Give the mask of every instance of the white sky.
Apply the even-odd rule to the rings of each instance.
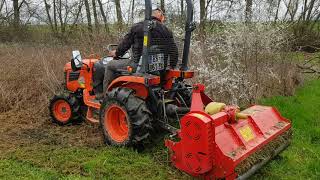
[[[211,0],[215,3],[208,8],[208,19],[215,20],[223,20],[232,21],[243,20],[244,14],[245,0],[234,0],[232,7],[234,8],[229,9],[230,5],[230,1],[218,0]],[[270,6],[266,2],[271,0],[254,0],[253,11],[253,19],[262,21],[271,20],[275,17],[270,16],[270,11],[266,8]],[[116,21],[115,8],[113,0],[102,0],[104,5],[104,9],[107,13],[109,22],[113,22]],[[43,0],[26,0],[29,2],[32,9],[36,9],[37,15],[38,13],[43,21],[47,18],[45,12]],[[166,9],[168,14],[179,14],[180,10],[180,0],[165,0],[166,4]],[[130,19],[131,9],[131,0],[121,0],[121,5],[123,18],[127,23]],[[136,0],[135,11],[135,22],[139,21],[143,19],[142,13],[144,8],[144,0]],[[279,16],[281,20],[286,12],[286,7],[285,3],[289,2],[289,0],[282,0],[280,5]],[[199,0],[194,0],[195,14],[195,19],[199,20]],[[21,19],[26,22],[29,18],[26,11],[26,7],[23,7],[21,14]],[[302,10],[303,5],[302,0],[291,0],[294,2],[299,2],[298,11],[299,15]],[[7,4],[7,9],[8,11],[12,10],[12,0],[5,0]],[[40,20],[36,18],[32,18],[30,21],[35,24],[40,23],[42,24]],[[85,13],[85,9],[83,6],[82,11],[82,19],[84,23],[86,20]],[[78,1],[76,0],[64,0],[62,1],[71,4]],[[160,0],[153,0],[154,7],[160,4]],[[5,13],[5,8],[3,8],[1,13]],[[52,0],[46,0],[51,4]],[[97,7],[98,13],[100,12],[99,7]],[[320,10],[318,7],[318,13]],[[96,2],[97,6],[99,4]],[[88,2],[91,3],[91,0]],[[320,1],[317,3],[320,4]]]

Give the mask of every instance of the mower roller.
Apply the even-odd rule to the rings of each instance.
[[[132,67],[117,71],[117,76],[107,88],[107,92],[101,101],[96,98],[94,88],[95,64],[101,61],[107,63],[113,58],[109,57],[100,59],[92,58],[82,59],[79,51],[73,51],[73,57],[70,63],[66,64],[64,68],[65,76],[65,92],[55,95],[50,102],[50,112],[53,122],[63,125],[83,119],[100,124],[106,144],[114,146],[144,148],[155,138],[157,130],[166,130],[169,134],[165,140],[165,145],[169,151],[171,162],[178,169],[192,176],[207,179],[246,179],[257,171],[270,160],[282,151],[289,145],[291,137],[291,123],[286,119],[273,107],[254,105],[242,111],[237,107],[214,101],[205,94],[205,86],[201,84],[189,85],[184,80],[193,78],[195,72],[188,70],[189,51],[192,31],[196,28],[193,19],[193,7],[192,0],[186,0],[187,10],[183,55],[179,69],[173,69],[167,68],[169,45],[164,48],[152,43],[151,33],[155,23],[151,17],[152,7],[151,0],[145,0],[145,13],[143,51],[138,70],[134,72]]]

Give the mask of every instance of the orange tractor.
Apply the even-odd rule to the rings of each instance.
[[[291,138],[291,124],[287,119],[283,118],[275,108],[256,105],[242,111],[237,107],[215,102],[205,94],[205,85],[197,84],[189,87],[184,80],[194,77],[194,72],[188,70],[188,63],[191,34],[194,29],[192,0],[187,0],[187,14],[182,62],[179,69],[167,69],[165,65],[166,51],[156,51],[157,46],[152,45],[150,32],[153,22],[151,18],[152,5],[150,0],[145,0],[146,9],[145,13],[144,30],[143,53],[139,64],[140,68],[134,73],[130,67],[126,70],[119,70],[118,76],[107,88],[107,93],[102,101],[96,100],[92,85],[93,83],[94,65],[99,59],[82,59],[79,51],[74,51],[72,61],[66,64],[64,68],[67,92],[53,96],[50,105],[50,109],[52,120],[61,125],[76,121],[83,118],[94,123],[100,123],[107,145],[140,147],[150,142],[154,138],[156,129],[163,129],[170,133],[169,138],[165,140],[165,145],[169,150],[171,162],[175,167],[195,177],[206,179],[245,179],[254,173],[288,146]],[[99,117],[94,116],[98,113]]]

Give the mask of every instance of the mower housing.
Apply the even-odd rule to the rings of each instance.
[[[245,179],[254,173],[276,155],[286,148],[289,144],[291,133],[290,129],[291,125],[289,121],[281,116],[275,108],[271,107],[255,105],[241,112],[243,114],[247,114],[247,119],[235,119],[235,115],[236,111],[231,111],[236,108],[231,106],[227,107],[222,111],[212,115],[205,113],[203,109],[211,101],[209,97],[204,94],[204,85],[195,85],[193,92],[191,111],[183,117],[180,122],[181,128],[178,132],[178,137],[181,141],[166,140],[165,144],[169,149],[173,165],[179,169],[195,177],[201,177],[205,179],[218,179],[222,178],[229,179]]]

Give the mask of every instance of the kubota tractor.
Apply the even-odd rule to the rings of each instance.
[[[151,15],[152,7],[151,0],[145,0],[145,11],[143,53],[140,64],[140,68],[134,73],[130,67],[126,70],[119,70],[118,76],[108,87],[106,96],[102,101],[96,100],[92,84],[93,84],[94,64],[100,60],[91,58],[82,60],[79,51],[74,51],[71,63],[67,63],[64,68],[67,91],[54,97],[50,104],[50,110],[53,121],[62,125],[84,118],[92,123],[100,123],[107,144],[118,146],[130,146],[139,147],[150,141],[155,136],[154,129],[163,129],[170,133],[169,138],[165,140],[165,145],[169,150],[172,163],[175,167],[193,176],[208,179],[245,179],[254,173],[276,155],[286,148],[289,144],[291,136],[291,124],[287,119],[283,118],[275,108],[256,105],[242,111],[237,107],[215,102],[205,94],[205,85],[197,84],[190,86],[185,83],[185,79],[193,78],[194,73],[188,70],[189,51],[191,34],[195,27],[193,20],[193,7],[192,0],[186,0],[187,10],[183,55],[179,69],[166,69],[166,62],[168,58],[167,51],[159,50],[157,46],[152,43],[150,32],[153,26]],[[95,112],[99,112],[99,119],[94,116]],[[179,124],[179,129],[171,124]]]

